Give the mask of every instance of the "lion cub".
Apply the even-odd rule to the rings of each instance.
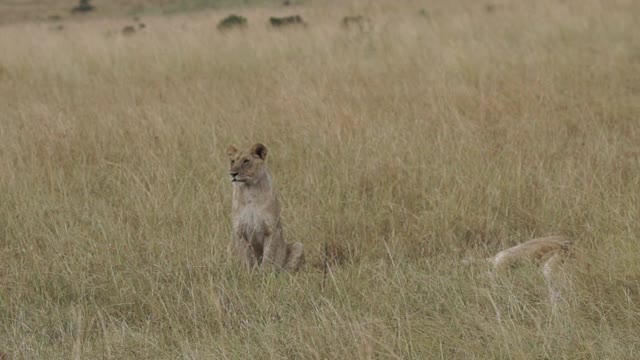
[[[265,162],[267,154],[267,149],[265,145],[258,143],[248,150],[238,150],[233,144],[226,149],[230,160],[230,168],[229,172],[233,186],[232,210],[233,240],[235,250],[249,269],[258,266],[262,268],[273,267],[294,271],[300,269],[304,264],[303,244],[299,242],[291,244],[284,241],[280,216],[280,207],[270,173]]]

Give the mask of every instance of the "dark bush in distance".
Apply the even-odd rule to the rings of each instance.
[[[346,29],[350,29],[355,28],[363,31],[367,30],[370,26],[371,20],[365,16],[359,15],[354,16],[345,16],[342,20],[342,27]]]
[[[136,33],[136,29],[135,26],[130,25],[126,25],[128,26],[123,27],[121,31],[123,35],[128,36],[130,36]]]
[[[239,15],[231,14],[219,22],[216,28],[221,31],[229,30],[235,28],[247,28],[247,19]]]
[[[72,8],[71,12],[74,13],[81,13],[93,11],[95,8],[94,6],[90,4],[90,0],[80,0],[78,5],[73,8]]]
[[[279,27],[291,25],[301,25],[306,26],[306,24],[301,17],[302,16],[296,15],[292,15],[294,16],[280,17],[270,17],[270,24],[274,27]]]

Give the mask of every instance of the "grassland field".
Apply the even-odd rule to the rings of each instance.
[[[271,4],[182,13],[141,15],[146,28],[124,37],[119,30],[132,22],[129,12],[64,17],[54,23],[45,20],[7,21],[0,28],[0,359],[640,359],[640,21],[640,2],[629,0],[502,0],[494,6],[471,0],[310,2],[285,8]],[[309,266],[298,274],[246,272],[229,252],[231,191],[225,147],[230,144],[246,146],[262,141],[269,149],[268,162],[281,198],[286,239],[304,242]],[[545,280],[535,267],[525,266],[491,280],[482,264],[462,266],[462,259],[486,257],[530,238],[558,233],[573,238],[581,257],[564,267],[569,284],[557,309],[550,311]],[[268,17],[296,13],[307,21],[307,28],[269,29]],[[232,11],[249,20],[247,30],[218,33],[216,23]],[[341,29],[343,15],[368,15],[372,25],[365,31]],[[321,264],[327,243],[330,270],[325,280]]]

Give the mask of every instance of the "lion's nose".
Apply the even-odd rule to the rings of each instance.
[[[230,172],[230,175],[233,177],[237,176],[239,173],[240,172]]]

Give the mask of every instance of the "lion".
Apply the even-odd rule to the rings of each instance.
[[[563,236],[554,235],[545,237],[535,238],[510,248],[501,251],[491,258],[488,259],[493,267],[492,275],[505,269],[525,263],[531,263],[542,268],[542,273],[547,283],[549,300],[550,305],[554,311],[562,299],[562,294],[568,287],[567,279],[564,273],[564,265],[567,259],[575,258],[576,254],[573,250],[573,241],[570,240]]]
[[[501,251],[487,260],[493,265],[494,271],[498,272],[510,267],[516,266],[525,263],[532,263],[536,265],[543,265],[543,268],[558,268],[571,254],[571,248],[574,243],[563,236],[554,235],[545,237],[535,238],[510,248]]]
[[[262,143],[257,143],[247,150],[238,150],[235,146],[231,145],[227,148],[230,164],[229,172],[233,186],[232,205],[232,240],[235,251],[248,269],[258,267],[263,269],[272,267],[292,271],[299,270],[304,264],[303,244],[299,242],[293,243],[288,243],[284,240],[280,214],[280,206],[271,175],[266,164],[267,148]]]
[[[494,256],[483,260],[491,265],[492,269],[488,274],[493,278],[496,274],[504,271],[510,268],[525,264],[532,264],[540,268],[548,286],[550,303],[554,307],[562,298],[562,292],[568,285],[563,273],[564,263],[571,258],[576,258],[576,255],[572,248],[574,242],[563,236],[555,235],[532,239],[520,244],[506,249],[499,252]],[[476,261],[467,259],[464,263],[472,263]]]

